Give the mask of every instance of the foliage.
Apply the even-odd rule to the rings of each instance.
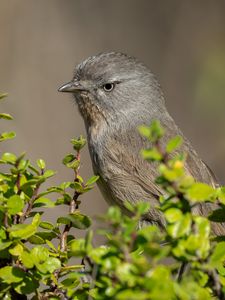
[[[151,162],[157,162],[159,175],[155,180],[165,192],[160,198],[158,209],[165,219],[166,226],[164,231],[153,225],[146,226],[137,230],[141,218],[150,208],[148,203],[139,203],[134,207],[126,203],[130,216],[125,216],[118,207],[110,207],[106,215],[101,217],[102,229],[98,232],[107,239],[104,245],[94,246],[90,218],[79,210],[82,194],[92,189],[99,177],[93,176],[86,183],[80,175],[80,153],[86,142],[83,137],[71,140],[74,152],[64,156],[63,164],[73,172],[75,178],[70,182],[64,182],[46,189],[42,186],[55,172],[46,168],[45,162],[40,158],[34,166],[27,158],[24,153],[18,156],[12,153],[2,153],[0,162],[3,167],[0,174],[0,299],[58,299],[81,300],[89,299],[148,300],[168,300],[223,299],[225,292],[225,242],[223,237],[215,238],[211,232],[209,219],[218,222],[224,222],[225,188],[213,188],[204,183],[197,182],[185,172],[185,154],[175,154],[181,143],[181,137],[176,137],[168,142],[166,149],[161,149],[160,140],[164,132],[159,122],[155,121],[149,126],[140,126],[140,133],[148,139],[150,147],[142,151],[144,158]],[[193,214],[192,209],[201,202],[218,202],[218,209],[207,218]],[[44,219],[45,211],[61,205],[68,206],[68,214],[57,217],[56,224]],[[76,230],[85,230],[82,238],[78,238],[70,233],[72,228]],[[3,133],[0,141],[14,137],[15,133]],[[0,114],[3,119],[12,119],[8,114]]]

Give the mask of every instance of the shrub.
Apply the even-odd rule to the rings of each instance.
[[[63,164],[73,172],[73,181],[64,182],[57,186],[51,186],[46,189],[42,186],[55,172],[46,168],[45,162],[40,158],[34,166],[27,158],[24,153],[18,156],[12,153],[2,153],[0,162],[4,167],[0,175],[0,299],[68,299],[81,300],[85,299],[156,300],[223,299],[225,292],[225,244],[224,237],[216,238],[211,233],[209,219],[218,222],[224,222],[225,189],[223,187],[215,189],[204,183],[197,182],[190,176],[186,174],[184,169],[185,153],[174,154],[182,143],[180,136],[169,141],[165,150],[160,148],[160,140],[163,135],[163,130],[159,122],[155,121],[148,127],[140,126],[140,133],[151,141],[152,147],[142,150],[143,157],[151,163],[153,161],[158,163],[159,176],[155,180],[166,193],[160,197],[158,207],[167,222],[164,232],[152,224],[137,230],[141,216],[149,210],[149,203],[140,203],[133,207],[127,202],[127,209],[131,212],[131,216],[125,216],[118,207],[110,207],[105,215],[100,217],[102,229],[98,232],[106,238],[105,244],[97,247],[92,244],[91,218],[80,212],[80,195],[92,189],[98,177],[94,176],[85,182],[79,173],[81,152],[86,142],[83,137],[71,140],[73,152],[64,157]],[[192,213],[192,207],[203,202],[218,202],[218,209],[207,217],[197,216]],[[63,204],[68,207],[68,214],[58,217],[54,224],[45,219],[45,212]],[[72,228],[84,231],[83,238],[78,238],[70,233]],[[0,142],[15,137],[14,133],[1,133]],[[12,119],[9,114],[0,114],[1,119]],[[1,100],[6,95],[0,95]]]

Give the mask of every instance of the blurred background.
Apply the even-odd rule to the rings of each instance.
[[[50,183],[55,184],[72,179],[72,173],[60,163],[66,153],[71,151],[70,139],[85,133],[83,122],[70,95],[56,92],[58,87],[72,78],[74,66],[88,56],[104,51],[121,51],[137,57],[142,61],[156,74],[163,88],[168,109],[184,133],[191,141],[197,151],[217,175],[223,185],[225,182],[225,14],[225,0],[191,0],[187,1],[173,0],[168,1],[158,0],[116,0],[112,1],[100,0],[19,0],[0,0],[0,91],[9,93],[8,99],[1,104],[1,111],[14,115],[14,121],[1,123],[1,130],[16,130],[17,139],[5,143],[3,151],[18,153],[25,151],[33,162],[38,158],[45,159],[49,168],[57,170],[57,174]],[[97,188],[83,197],[81,210],[93,216],[105,211],[107,207]],[[86,178],[93,174],[87,148],[83,154],[81,174]],[[53,215],[58,215],[55,209]]]

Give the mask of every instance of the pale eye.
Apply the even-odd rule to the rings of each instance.
[[[109,92],[110,92],[114,89],[115,85],[114,83],[107,83],[103,85],[103,87],[104,91]]]

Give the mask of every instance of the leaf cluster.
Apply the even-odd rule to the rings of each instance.
[[[140,133],[149,140],[149,149],[142,149],[142,155],[149,163],[154,162],[158,164],[158,176],[154,179],[164,192],[160,197],[157,209],[166,222],[164,230],[152,224],[142,225],[141,219],[151,208],[148,203],[141,202],[134,206],[127,201],[126,206],[129,215],[124,215],[118,207],[110,207],[105,215],[98,217],[102,227],[96,233],[91,229],[92,219],[80,211],[82,195],[92,189],[99,176],[94,176],[85,182],[80,173],[81,152],[86,142],[82,136],[71,140],[73,151],[63,158],[63,164],[71,170],[73,181],[64,182],[56,186],[45,187],[50,177],[54,176],[55,172],[48,169],[43,159],[37,160],[36,164],[32,164],[24,153],[20,155],[6,152],[1,154],[0,159],[1,168],[0,173],[0,299],[28,299],[39,300],[50,299],[87,300],[93,299],[100,300],[111,299],[128,300],[166,300],[225,299],[225,240],[223,236],[215,237],[211,228],[213,223],[225,223],[225,187],[214,188],[204,183],[197,182],[185,171],[186,153],[177,153],[183,139],[175,137],[169,141],[166,147],[162,149],[160,141],[164,134],[164,130],[158,121],[154,121],[150,126],[140,126]],[[54,207],[68,207],[68,213],[57,217],[55,223],[45,219],[46,209],[54,213]],[[194,212],[197,205],[217,204],[217,209],[208,216],[198,216]],[[103,235],[106,241],[103,245],[95,246],[93,240],[97,234]],[[2,119],[12,119],[8,114],[0,114]],[[1,137],[9,138],[15,135],[3,133]],[[82,237],[77,239],[77,232],[82,230]]]

